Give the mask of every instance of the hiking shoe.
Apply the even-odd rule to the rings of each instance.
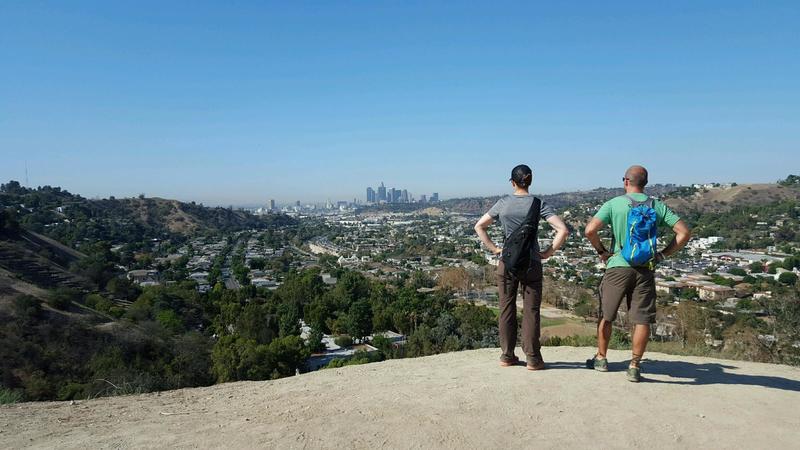
[[[533,371],[542,370],[545,368],[545,364],[543,360],[540,356],[528,356],[527,359],[526,369]]]
[[[628,381],[633,382],[639,382],[641,378],[641,371],[639,367],[629,367],[627,371],[627,377]]]
[[[600,372],[608,372],[608,363],[607,358],[597,358],[597,354],[592,358],[587,360],[586,363],[587,368],[593,369]]]
[[[501,356],[500,361],[500,366],[503,367],[507,367],[517,365],[519,362],[519,358],[515,356],[511,357],[503,356]]]

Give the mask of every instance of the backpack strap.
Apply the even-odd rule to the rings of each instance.
[[[651,208],[654,208],[654,199],[648,196],[645,200],[641,201],[635,200],[630,194],[626,194],[625,197],[631,201],[630,205],[632,208],[637,206],[644,205],[645,205]]]

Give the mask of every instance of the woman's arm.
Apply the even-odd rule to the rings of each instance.
[[[569,234],[569,229],[560,217],[556,215],[548,217],[547,221],[556,232],[556,236],[555,236],[551,246],[543,252],[539,252],[542,259],[548,259],[559,249],[563,246]]]
[[[494,255],[498,254],[503,251],[495,245],[492,241],[488,235],[487,230],[490,225],[495,221],[489,214],[484,214],[479,220],[476,224],[474,228],[481,241],[487,249],[489,249]]]

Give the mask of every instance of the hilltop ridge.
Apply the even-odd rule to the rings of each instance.
[[[793,447],[800,438],[800,419],[795,410],[800,397],[800,369],[786,366],[649,353],[644,364],[644,382],[635,385],[626,381],[624,371],[629,352],[610,351],[611,373],[599,373],[581,367],[592,348],[548,347],[543,350],[549,370],[529,373],[523,366],[499,368],[496,349],[468,351],[325,370],[273,381],[229,383],[210,387],[76,402],[27,403],[0,407],[0,442],[4,447],[115,448],[123,447],[232,448],[524,448],[587,447],[602,442],[602,447],[619,448],[735,447],[742,448]]]

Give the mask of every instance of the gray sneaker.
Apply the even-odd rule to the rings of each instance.
[[[597,354],[592,358],[587,360],[586,363],[587,368],[593,369],[600,372],[608,372],[608,363],[607,358],[597,358]]]
[[[639,382],[641,379],[641,371],[639,367],[629,367],[627,371],[627,377],[628,381],[633,382]]]

